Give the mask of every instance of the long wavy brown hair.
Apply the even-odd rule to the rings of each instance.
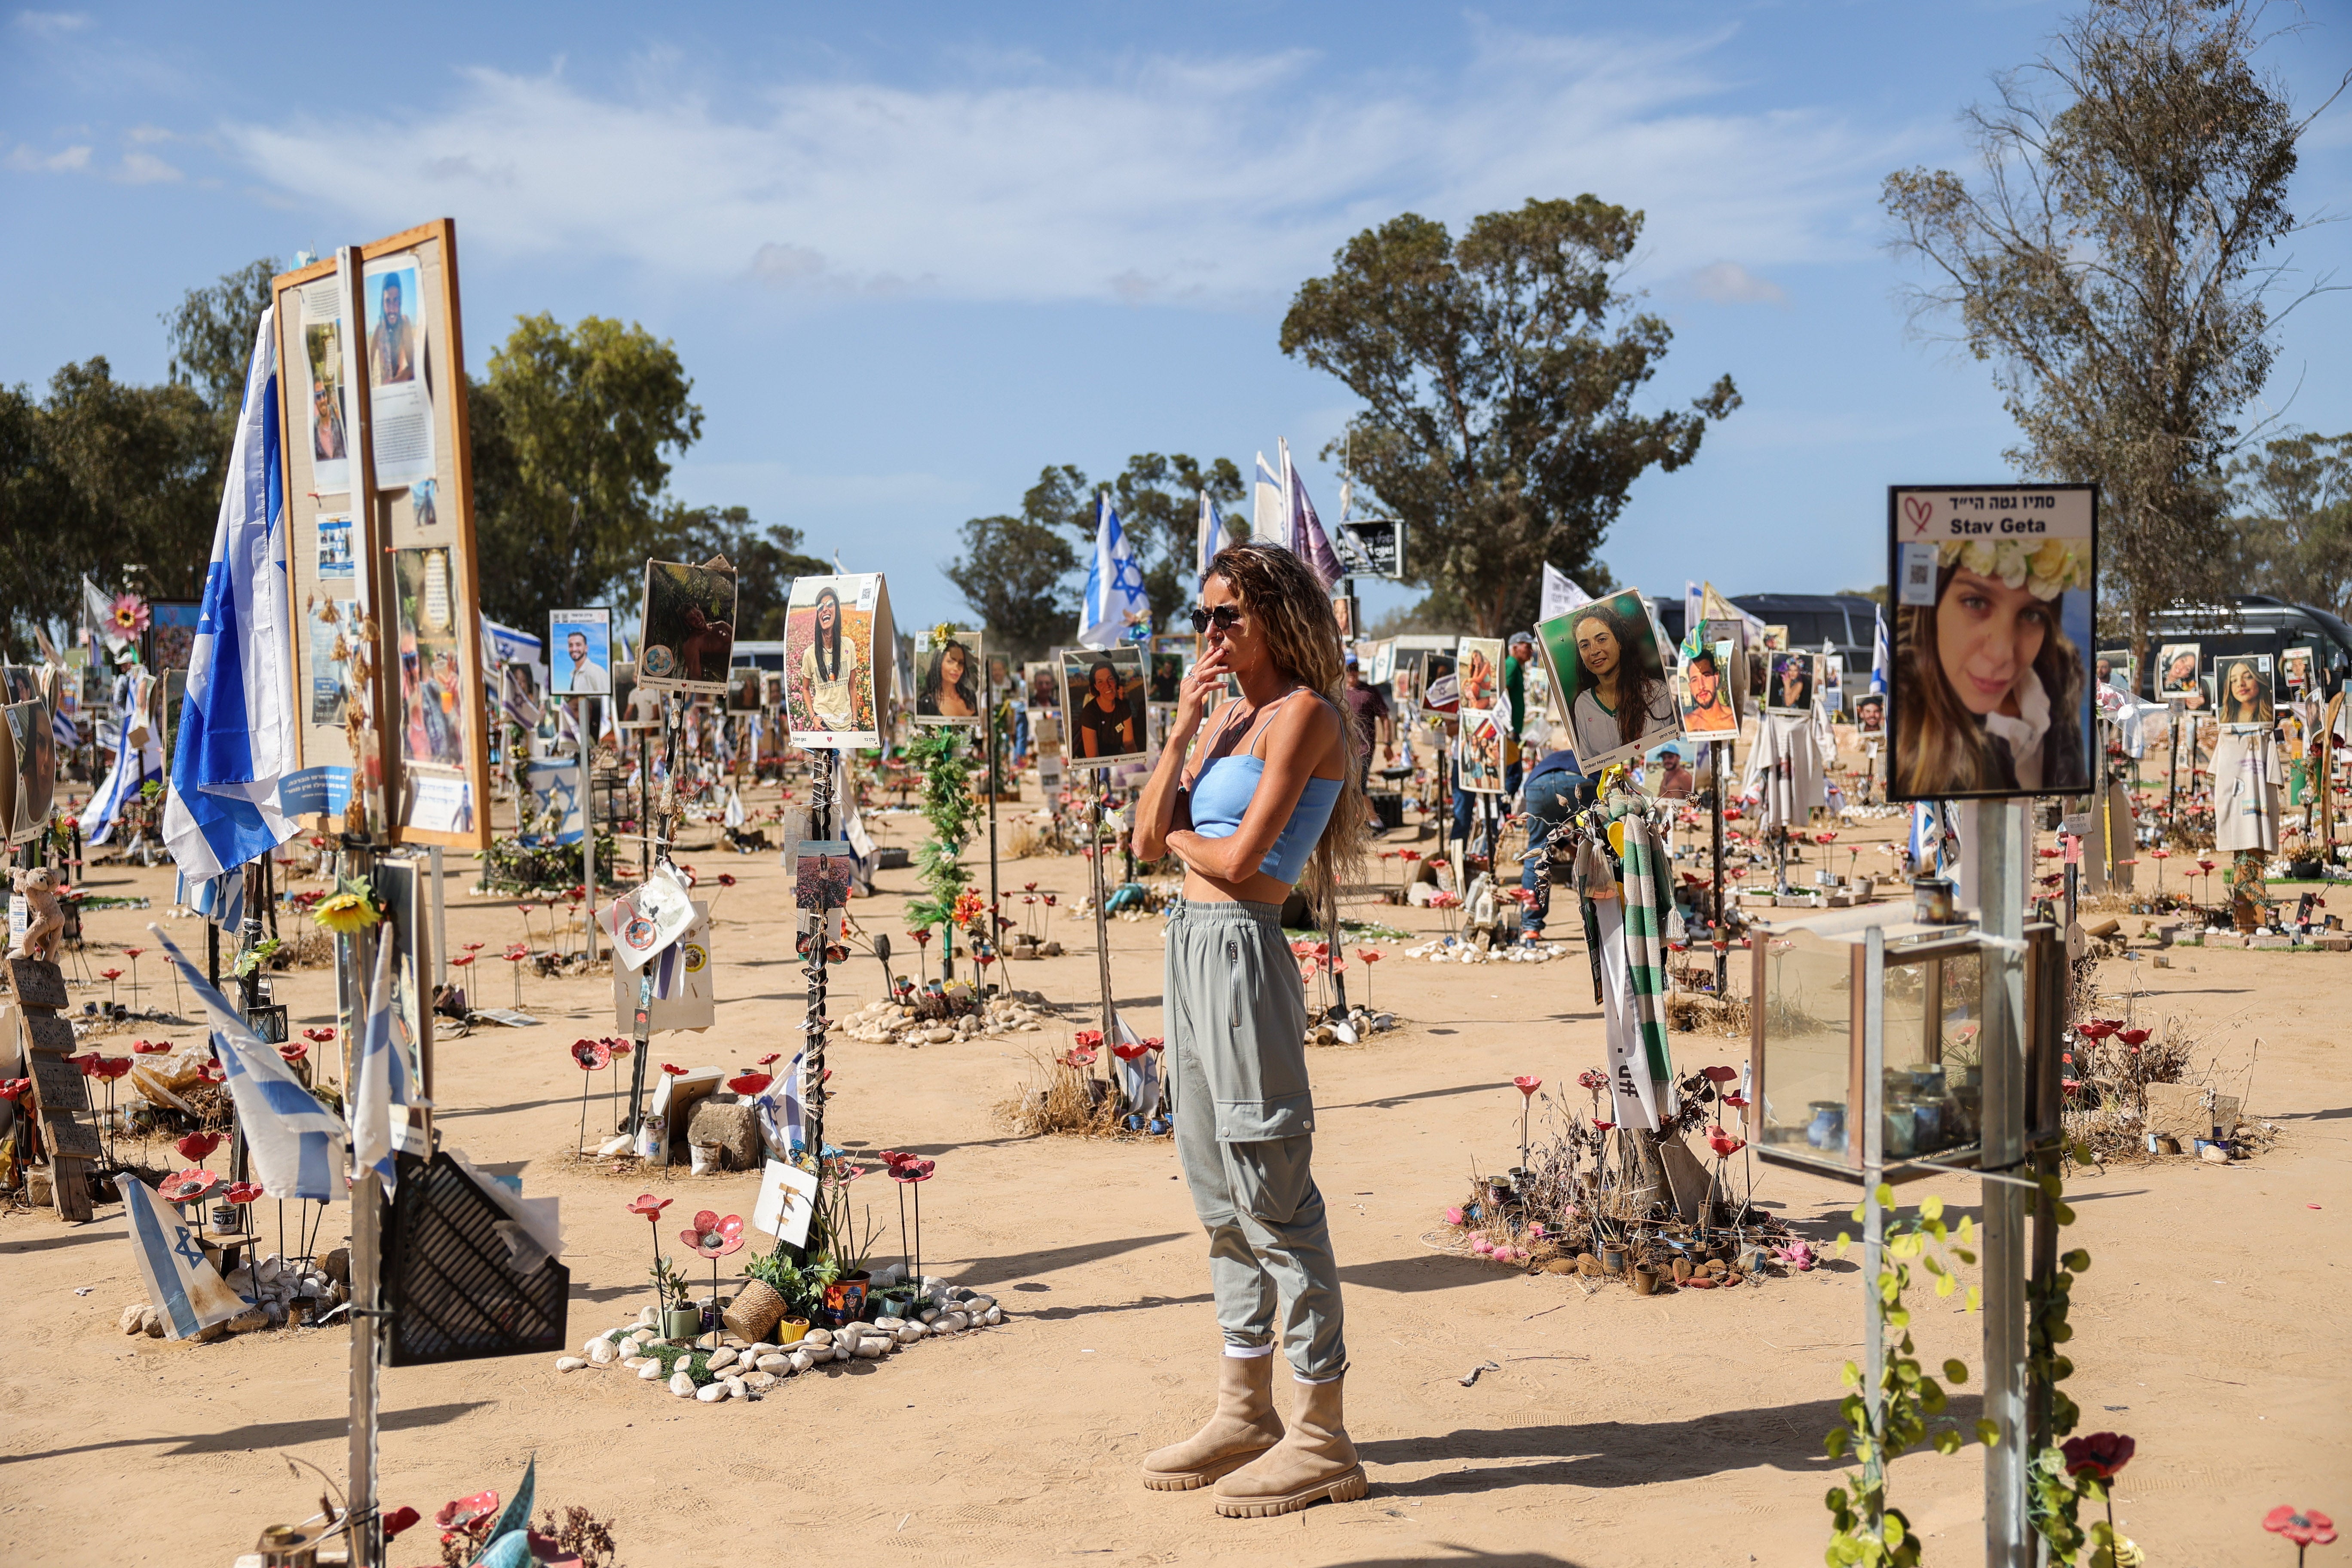
[[[1299,882],[1312,907],[1334,908],[1337,889],[1363,862],[1369,837],[1369,806],[1358,777],[1353,733],[1344,698],[1345,678],[1341,633],[1326,588],[1296,553],[1277,545],[1248,542],[1223,549],[1211,562],[1210,574],[1224,581],[1263,626],[1275,668],[1285,677],[1317,692],[1329,702],[1340,720],[1342,733],[1342,791]]]
[[[1897,710],[1894,773],[1900,793],[1909,799],[1967,795],[2018,787],[2013,769],[2005,768],[1981,721],[1954,695],[1937,660],[1937,606],[1907,606],[1898,609],[1895,626]],[[2037,792],[2043,795],[2080,794],[2090,785],[2084,768],[2081,709],[2084,678],[2079,651],[2060,627],[2055,600],[2050,605],[2050,628],[2032,666],[2051,705],[2051,721],[2041,744],[2042,777]],[[1956,574],[1946,566],[1937,584],[1938,607]]]

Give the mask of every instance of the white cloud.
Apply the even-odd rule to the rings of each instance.
[[[1724,260],[1699,268],[1688,278],[1689,286],[1702,297],[1717,303],[1735,304],[1765,303],[1786,306],[1789,296],[1780,285],[1752,273],[1737,262]]]
[[[133,151],[124,154],[118,168],[110,175],[121,183],[137,184],[175,182],[184,177],[182,171],[152,154],[142,151]]]
[[[79,144],[69,146],[53,154],[40,154],[28,146],[20,144],[9,153],[5,163],[10,169],[24,172],[70,173],[81,172],[88,168],[93,153],[92,147]]]
[[[84,30],[92,26],[93,18],[86,14],[25,10],[17,13],[14,19],[16,26],[37,36],[55,38]]]
[[[564,77],[468,69],[447,103],[379,118],[343,115],[226,127],[229,145],[278,194],[384,227],[447,210],[466,224],[468,244],[524,259],[566,254],[626,261],[687,283],[746,278],[776,289],[829,295],[913,292],[957,298],[1263,303],[1322,268],[1348,235],[1408,207],[1456,225],[1475,213],[1588,191],[1647,210],[1643,272],[1667,277],[1706,267],[1727,252],[1767,266],[1864,253],[1849,216],[1925,132],[1851,125],[1823,111],[1716,112],[1705,61],[1730,35],[1658,43],[1479,32],[1468,65],[1441,81],[1340,80],[1301,52],[1145,62],[1086,77],[1011,57],[973,62],[974,84],[918,90],[869,82],[782,81],[750,97],[680,84],[673,59],[647,68],[627,90],[598,94]]]

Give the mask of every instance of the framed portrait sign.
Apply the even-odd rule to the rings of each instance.
[[[2279,686],[2287,695],[2283,700],[2313,700],[2322,695],[2318,684],[2316,649],[2307,645],[2285,649],[2279,658]]]
[[[881,716],[889,701],[893,657],[877,655],[895,647],[884,576],[870,574],[795,578],[788,596],[784,651],[785,709],[793,744],[812,748],[876,747],[881,744]]]
[[[1061,706],[1061,687],[1058,663],[1051,660],[1025,662],[1022,667],[1025,705],[1033,713],[1043,711],[1058,711]]]
[[[271,280],[288,534],[286,553],[296,692],[296,750],[305,801],[348,799],[356,778],[371,821],[394,843],[488,848],[489,664],[483,640],[455,221],[443,218],[342,252]]]
[[[943,624],[917,637],[914,661],[915,690],[913,719],[918,725],[951,725],[975,728],[980,724],[984,700],[983,688],[984,655],[982,632],[977,628],[950,626]]]
[[[2091,485],[2038,484],[1970,487],[1889,487],[1889,563],[1895,608],[1892,618],[1889,799],[2013,798],[2084,793],[2094,781],[2094,642],[2097,490]]]
[[[2268,730],[2275,721],[2276,686],[2273,658],[2269,654],[2251,653],[2218,656],[2212,660],[2211,677],[2216,715],[2223,729],[2251,731]]]
[[[750,715],[763,711],[766,705],[766,676],[770,673],[751,665],[738,665],[730,668],[725,710],[731,715]]]
[[[1680,675],[1680,698],[1683,729],[1686,734],[1702,737],[1728,737],[1737,735],[1740,721],[1736,697],[1734,644],[1727,641],[1700,647],[1684,660]]]
[[[2096,652],[2095,662],[2095,678],[2098,684],[2128,694],[2137,689],[2137,661],[2126,649],[2106,649]]]
[[[1057,650],[1065,688],[1065,712],[1069,760],[1072,766],[1140,761],[1149,754],[1150,737],[1145,692],[1147,679],[1143,650],[1129,643],[1107,649],[1075,647]]]
[[[1627,589],[1588,603],[1538,625],[1536,636],[1567,716],[1580,769],[1590,777],[1597,767],[1637,757],[1682,733],[1680,715],[1664,665],[1662,640],[1647,603],[1637,591]]]
[[[725,693],[733,645],[738,578],[731,566],[651,561],[646,563],[636,664],[641,687],[715,695]]]
[[[612,696],[614,689],[612,673],[611,612],[609,605],[554,610],[550,613],[549,660],[551,694],[559,698]]]

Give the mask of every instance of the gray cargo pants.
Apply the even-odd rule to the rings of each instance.
[[[1305,1060],[1305,995],[1274,904],[1185,901],[1178,903],[1168,928],[1164,990],[1178,1153],[1197,1213],[1209,1234],[1212,1281],[1219,1324],[1228,1348],[1260,1351],[1273,1343],[1277,1306],[1282,1313],[1284,1350],[1298,1377],[1315,1382],[1339,1376],[1346,1368],[1339,1283],[1323,1200],[1309,1170],[1314,1111]]]

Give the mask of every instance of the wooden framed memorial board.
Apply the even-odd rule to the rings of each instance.
[[[488,848],[489,725],[472,487],[456,225],[444,217],[274,279],[282,450],[287,479],[288,563],[297,707],[297,775],[286,793],[289,812],[313,818],[339,816],[355,783],[365,789],[370,821],[390,843]],[[377,626],[371,707],[379,719],[369,757],[360,758],[352,680],[362,617]]]

